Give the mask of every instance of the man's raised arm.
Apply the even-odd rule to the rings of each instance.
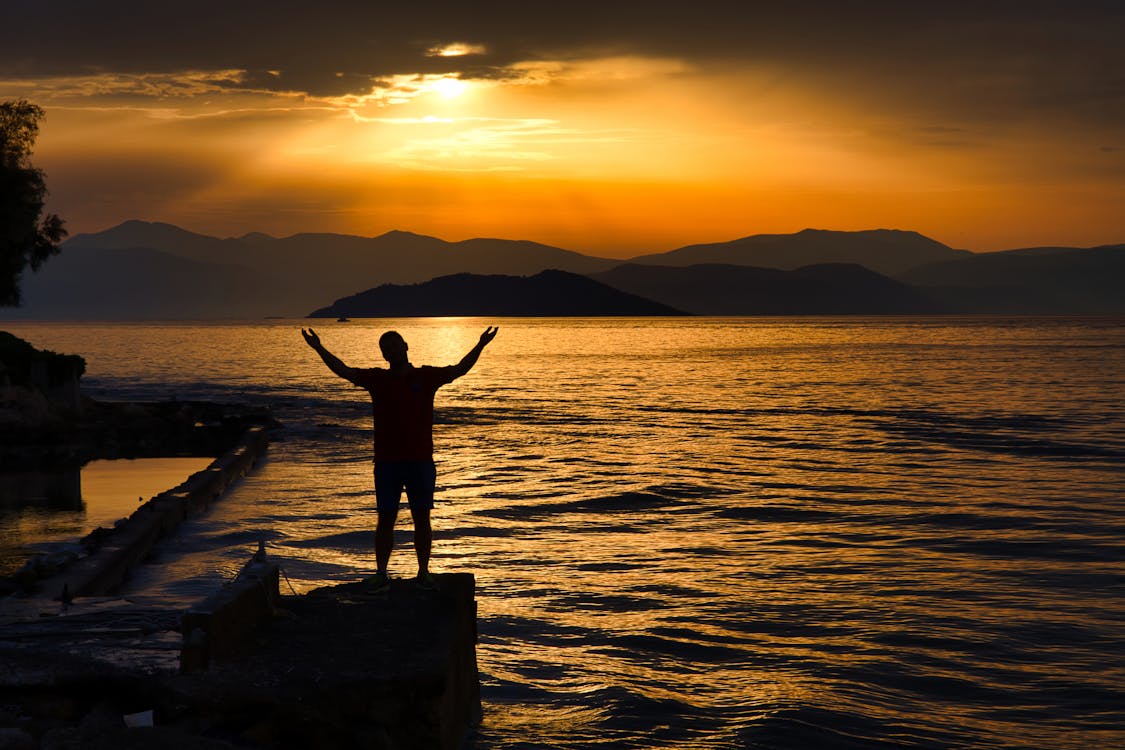
[[[488,327],[481,335],[477,344],[464,356],[460,362],[452,367],[454,378],[458,378],[469,372],[476,363],[485,346],[492,341],[498,331],[498,327]]]
[[[354,369],[346,365],[337,357],[326,349],[322,344],[317,333],[312,328],[300,330],[307,344],[316,351],[331,371],[342,378],[354,383],[355,373]]]

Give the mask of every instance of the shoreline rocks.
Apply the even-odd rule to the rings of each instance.
[[[0,627],[0,660],[7,666],[0,678],[0,733],[36,747],[67,748],[368,748],[380,750],[453,750],[467,746],[482,714],[477,670],[475,580],[470,573],[437,574],[438,591],[423,590],[408,580],[395,580],[386,594],[371,596],[360,582],[330,586],[299,596],[280,596],[266,621],[203,670],[182,675],[175,653],[181,641],[173,613],[148,609],[119,600],[92,600],[53,616]],[[130,728],[125,716],[149,718],[152,726]]]
[[[104,402],[86,398],[79,412],[48,411],[43,419],[0,421],[0,471],[44,469],[78,466],[95,459],[186,456],[217,456],[229,448],[249,425],[279,426],[267,409],[245,405],[195,401],[128,402]],[[29,401],[38,400],[33,394]]]

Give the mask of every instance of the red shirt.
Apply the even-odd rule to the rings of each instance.
[[[371,397],[374,427],[373,434],[373,455],[375,461],[431,461],[433,456],[432,430],[434,397],[438,388],[456,378],[451,367],[412,366],[400,375],[383,368],[358,368],[352,382],[368,391]]]

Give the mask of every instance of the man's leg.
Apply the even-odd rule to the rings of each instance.
[[[378,572],[387,573],[389,561],[394,545],[394,528],[397,517],[397,507],[393,511],[379,512],[375,538],[375,552]]]
[[[414,543],[418,566],[418,576],[420,580],[427,576],[432,547],[433,535],[430,516],[432,510],[436,479],[436,470],[433,462],[418,462],[412,466],[413,470],[405,488],[409,502],[414,526]]]
[[[414,543],[418,566],[419,576],[427,572],[432,546],[432,529],[429,509],[423,510],[412,510],[414,533]]]
[[[389,561],[394,545],[394,529],[404,482],[400,466],[389,462],[377,462],[374,466],[374,481],[378,519],[375,537],[375,550],[378,573],[387,574]]]

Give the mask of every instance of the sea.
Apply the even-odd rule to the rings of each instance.
[[[475,737],[476,748],[864,748],[1125,748],[1125,319],[1118,317],[968,317],[279,320],[205,322],[0,324],[39,347],[86,356],[85,393],[106,400],[202,399],[270,406],[281,425],[264,461],[208,513],[187,523],[131,581],[126,596],[187,606],[232,578],[261,542],[282,567],[285,594],[356,579],[374,570],[370,410],[366,393],[333,376],[302,340],[300,327],[314,325],[326,346],[352,366],[380,366],[376,337],[390,328],[404,335],[414,364],[455,364],[489,324],[500,330],[471,373],[438,391],[435,431],[438,483],[433,570],[476,575],[483,721]],[[392,574],[411,577],[415,568],[407,513],[402,514]]]

